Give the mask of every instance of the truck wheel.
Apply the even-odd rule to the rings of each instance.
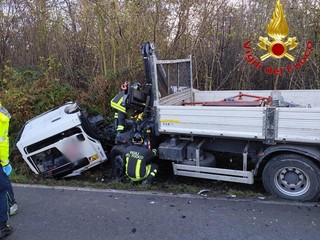
[[[216,161],[214,155],[208,152],[204,152],[202,156],[200,158],[200,166],[205,167],[215,167],[216,163]],[[186,165],[194,166],[196,165],[196,161],[190,160],[185,160],[181,162]]]
[[[265,190],[269,193],[275,196],[286,199],[290,200],[301,201],[307,201],[318,200],[320,193],[320,181],[319,168],[309,159],[305,157],[299,155],[291,154],[283,154],[275,157],[268,162],[263,171],[262,179]]]
[[[110,157],[112,170],[112,174],[114,178],[116,181],[120,181],[123,177],[125,173],[125,161],[124,154],[126,147],[125,145],[117,145],[112,148],[110,152]]]

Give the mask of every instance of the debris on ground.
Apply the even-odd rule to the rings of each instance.
[[[203,194],[211,191],[208,189],[204,189],[200,190],[197,194],[200,195],[205,195]]]

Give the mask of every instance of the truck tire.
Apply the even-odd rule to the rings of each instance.
[[[294,154],[283,154],[275,157],[268,162],[263,171],[262,178],[264,187],[267,192],[274,196],[279,197],[285,199],[297,201],[309,201],[318,200],[320,193],[320,179],[319,168],[309,159],[303,156],[298,155]]]
[[[200,158],[200,166],[205,167],[215,167],[216,163],[215,156],[212,154],[208,152],[204,152],[202,156]],[[194,166],[196,165],[196,161],[190,160],[186,160],[182,161],[182,164],[187,165]]]
[[[113,147],[110,152],[110,160],[112,169],[112,173],[113,177],[116,181],[122,181],[120,180],[124,177],[125,171],[125,161],[124,154],[126,147],[125,145],[117,145]]]

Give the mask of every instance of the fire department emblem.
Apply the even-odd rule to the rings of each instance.
[[[258,45],[261,49],[269,51],[259,58],[263,61],[270,57],[277,59],[281,59],[281,58],[285,57],[294,62],[295,57],[288,53],[288,50],[292,50],[298,46],[298,44],[296,41],[296,37],[289,37],[286,41],[285,39],[289,33],[289,29],[283,9],[280,0],[277,0],[272,17],[267,27],[267,35],[274,40],[269,41],[269,38],[260,36]]]

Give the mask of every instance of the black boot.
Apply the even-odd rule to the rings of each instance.
[[[151,184],[153,180],[153,176],[151,175],[150,175],[144,180],[143,180],[141,184],[144,185],[150,185]]]
[[[6,224],[5,226],[0,229],[1,234],[0,236],[0,240],[1,240],[8,236],[12,234],[13,230],[10,226]]]

